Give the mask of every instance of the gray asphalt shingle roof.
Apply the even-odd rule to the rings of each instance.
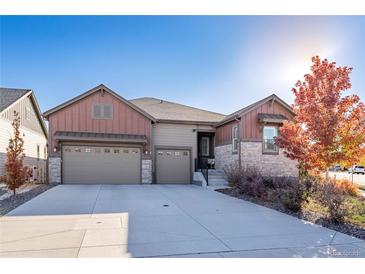
[[[154,117],[158,120],[188,121],[207,122],[217,122],[222,120],[225,116],[225,115],[218,113],[204,110],[184,105],[163,100],[155,98],[148,97],[145,97],[128,100]]]
[[[2,111],[10,105],[15,102],[20,98],[30,91],[32,90],[28,89],[23,89],[5,88],[0,88],[0,111]]]

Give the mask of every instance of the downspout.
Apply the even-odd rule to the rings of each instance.
[[[238,131],[238,161],[240,171],[242,169],[241,158],[241,124],[242,120],[239,116],[239,118],[236,117],[235,119],[238,123],[237,127]]]

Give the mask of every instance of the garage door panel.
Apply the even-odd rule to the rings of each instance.
[[[63,182],[66,184],[140,184],[140,173],[141,157],[139,148],[115,147],[71,146],[64,146],[63,151],[63,161],[62,165],[63,173]]]
[[[191,180],[191,167],[190,165],[191,161],[190,150],[162,149],[158,149],[156,152],[156,177],[157,183],[164,184],[189,184]]]

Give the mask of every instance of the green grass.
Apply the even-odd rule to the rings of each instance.
[[[346,204],[349,208],[347,216],[346,215],[346,220],[351,223],[365,227],[365,199],[360,197],[358,197],[348,196],[346,200]]]

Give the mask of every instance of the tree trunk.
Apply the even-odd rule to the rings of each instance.
[[[16,194],[16,189],[13,189],[13,196],[17,195]]]

